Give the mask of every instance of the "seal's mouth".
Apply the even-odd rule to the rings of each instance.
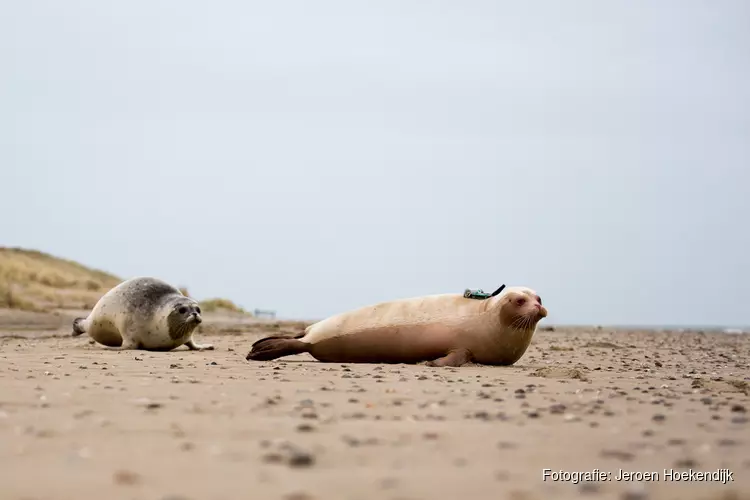
[[[511,326],[519,330],[527,330],[536,328],[537,323],[547,316],[548,313],[546,308],[540,304],[536,304],[534,307],[527,311],[516,316],[511,322]]]
[[[540,304],[538,304],[538,311],[537,313],[538,319],[541,319],[546,317],[548,313],[546,308]]]

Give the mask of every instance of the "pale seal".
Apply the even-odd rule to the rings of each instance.
[[[319,361],[349,363],[425,363],[431,366],[460,366],[468,362],[491,365],[511,365],[522,357],[530,343],[539,321],[548,314],[536,291],[525,287],[510,287],[494,296],[480,300],[457,294],[444,294],[397,300],[369,306],[333,316],[307,327],[303,333],[295,337],[270,336],[254,342],[246,360],[264,361],[295,354],[308,353]]]
[[[192,350],[214,349],[211,344],[197,345],[191,337],[196,327],[202,322],[201,311],[198,302],[182,294],[179,289],[161,280],[149,277],[137,277],[125,281],[116,286],[103,295],[86,318],[76,318],[73,323],[73,337],[86,333],[94,340],[102,345],[122,350],[135,349],[155,351],[168,351],[183,345]]]

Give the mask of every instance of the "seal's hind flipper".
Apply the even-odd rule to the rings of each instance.
[[[305,336],[305,332],[292,336],[286,335],[275,335],[262,338],[253,343],[251,347],[255,347],[255,346],[270,340],[281,339],[285,339],[289,340],[294,339],[299,339]]]
[[[310,344],[300,341],[295,338],[276,336],[271,336],[256,341],[252,346],[250,352],[246,355],[246,360],[264,361],[271,360],[286,356],[308,352],[310,348]]]
[[[72,336],[78,336],[86,332],[86,318],[78,317],[73,322],[73,331]]]

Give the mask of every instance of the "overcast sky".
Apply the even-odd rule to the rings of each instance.
[[[248,1],[142,0],[125,2],[34,0],[1,3],[0,12],[0,244],[38,249],[127,277],[150,274],[187,287],[196,297],[225,296],[245,307],[276,309],[280,317],[314,319],[375,302],[418,295],[520,284],[537,289],[550,311],[547,323],[750,325],[750,1],[405,1]]]

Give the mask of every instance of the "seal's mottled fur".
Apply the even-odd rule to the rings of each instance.
[[[157,351],[168,351],[185,344],[190,350],[205,349],[213,349],[212,345],[196,345],[192,339],[193,330],[202,322],[200,307],[194,299],[185,296],[175,287],[159,279],[148,277],[137,277],[123,282],[111,289],[100,299],[86,318],[76,318],[73,323],[73,336],[86,333],[97,342],[106,346],[121,349],[139,349]]]

